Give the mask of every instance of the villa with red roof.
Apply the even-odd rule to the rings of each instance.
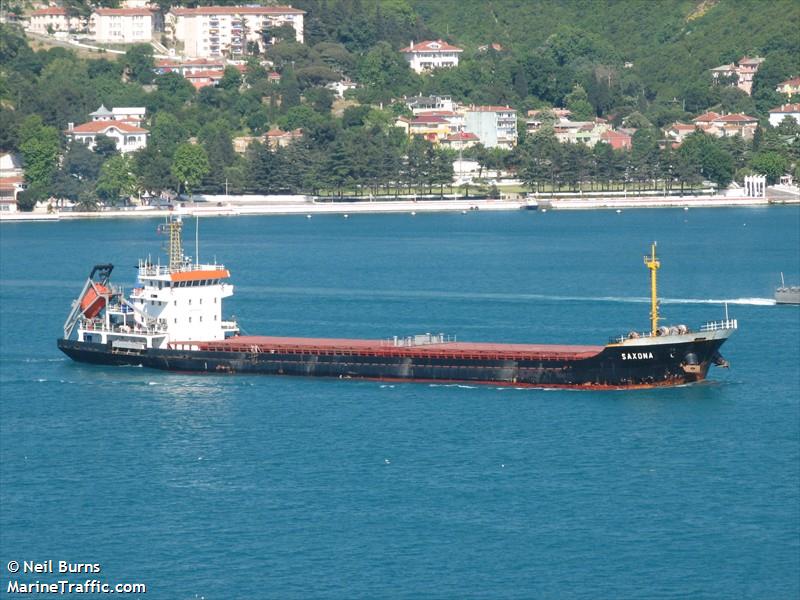
[[[74,123],[70,123],[65,133],[70,140],[78,141],[93,149],[96,145],[96,136],[104,135],[114,140],[118,151],[122,153],[132,152],[146,147],[149,131],[140,126],[145,114],[145,109],[140,107],[115,108],[111,110],[102,105],[99,109],[90,114],[92,121],[75,126]]]
[[[400,50],[408,62],[411,69],[418,73],[426,72],[438,68],[458,67],[459,55],[464,49],[448,44],[440,39],[433,41],[423,41],[415,44],[412,40],[409,46]]]

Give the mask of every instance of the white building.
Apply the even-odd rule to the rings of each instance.
[[[465,111],[464,120],[464,127],[467,132],[475,134],[482,145],[488,148],[498,147],[509,149],[515,147],[517,140],[517,119],[516,110],[507,106],[472,106]]]
[[[287,6],[209,6],[194,8],[174,8],[166,15],[165,28],[167,34],[177,46],[178,51],[190,57],[237,57],[246,54],[248,42],[256,42],[263,51],[264,43],[262,32],[270,28],[288,24],[294,28],[297,42],[303,43],[304,37],[304,11]]]
[[[441,68],[458,67],[459,55],[464,50],[455,46],[449,44],[441,40],[435,41],[424,41],[416,44],[412,41],[409,46],[400,50],[408,62],[411,69],[418,73],[422,73],[437,68]]]
[[[774,108],[769,111],[769,122],[774,127],[778,126],[787,116],[795,120],[800,125],[800,103],[795,103],[793,104],[785,104],[778,107]]]
[[[0,154],[0,213],[4,213],[17,212],[17,197],[21,191],[25,189],[24,178],[24,172],[19,157],[9,153]]]
[[[122,121],[131,125],[140,126],[145,119],[146,107],[119,107],[109,110],[102,104],[98,109],[90,114],[92,121]]]
[[[156,12],[147,8],[98,8],[91,14],[89,28],[93,39],[99,42],[114,43],[147,43],[151,41],[156,24]]]
[[[118,151],[122,153],[132,152],[146,147],[149,132],[133,122],[139,122],[113,118],[113,113],[102,106],[98,110],[91,114],[93,121],[76,126],[72,122],[65,133],[70,140],[75,140],[87,145],[90,149],[94,149],[97,135],[104,135],[114,140]],[[119,116],[131,116],[131,113],[119,112]],[[122,111],[137,111],[140,109],[116,109]]]
[[[59,7],[48,7],[33,11],[30,15],[28,29],[34,32],[42,34],[46,34],[59,31],[64,32],[79,30],[83,29],[85,25],[84,20],[76,16],[68,17],[66,9]]]
[[[432,111],[455,111],[457,107],[450,96],[422,96],[418,96],[405,98],[406,104],[414,115],[421,113]]]

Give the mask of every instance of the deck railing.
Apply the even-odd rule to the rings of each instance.
[[[701,332],[717,331],[719,330],[738,329],[738,321],[735,319],[726,319],[720,321],[708,322],[701,326],[700,329]]]

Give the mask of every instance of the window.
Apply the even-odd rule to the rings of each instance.
[[[199,321],[202,322],[203,320],[202,314],[199,318]]]
[[[192,321],[192,317],[189,317],[188,320],[189,323],[193,322]]]
[[[177,300],[174,301],[174,306],[177,306]]]
[[[188,301],[188,304],[191,305],[192,303],[191,297]]]
[[[175,324],[177,324],[177,318],[175,318],[174,321]]]

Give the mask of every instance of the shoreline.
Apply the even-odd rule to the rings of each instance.
[[[56,222],[62,220],[89,219],[143,218],[161,217],[171,214],[187,216],[276,216],[305,215],[308,219],[315,215],[388,214],[408,213],[413,215],[419,213],[529,210],[533,211],[560,210],[612,210],[635,209],[759,207],[778,205],[800,205],[800,198],[762,198],[714,196],[685,196],[681,197],[568,198],[503,200],[495,199],[360,201],[330,202],[302,201],[257,202],[253,203],[229,201],[224,204],[210,202],[170,208],[150,207],[89,212],[57,211],[52,213],[32,212],[19,212],[0,214],[0,222]]]

